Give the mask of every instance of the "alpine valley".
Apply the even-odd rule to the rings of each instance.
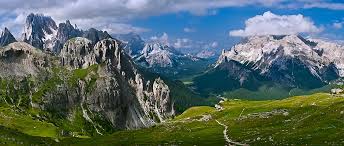
[[[184,53],[172,45],[156,40],[144,39],[136,33],[120,34],[113,34],[93,28],[82,30],[68,20],[58,25],[50,16],[32,13],[26,17],[21,39],[15,38],[7,27],[0,35],[0,145],[177,145],[344,145],[344,46],[336,42],[308,37],[298,34],[272,35],[254,35],[245,37],[233,47],[222,51],[220,55],[205,49],[193,54]]]

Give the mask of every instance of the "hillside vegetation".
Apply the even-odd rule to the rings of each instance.
[[[160,144],[165,145],[222,145],[226,144],[224,133],[224,125],[228,127],[226,134],[230,141],[237,144],[262,145],[281,145],[285,144],[296,145],[344,145],[344,139],[342,136],[344,133],[344,97],[339,95],[336,96],[325,93],[319,93],[307,96],[298,96],[280,100],[253,101],[239,100],[228,100],[220,104],[223,110],[219,111],[212,107],[203,106],[201,107],[192,107],[174,119],[160,125],[150,128],[132,131],[124,131],[116,132],[111,135],[89,139],[69,139],[62,142],[67,144],[84,145],[94,145],[98,144],[107,145],[156,145]]]

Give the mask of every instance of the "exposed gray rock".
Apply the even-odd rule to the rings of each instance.
[[[13,76],[22,77],[30,75],[37,75],[40,71],[42,69],[49,66],[49,62],[46,59],[48,56],[41,51],[24,42],[16,42],[10,44],[2,49],[0,49],[0,67],[1,65],[0,77],[8,77]]]
[[[100,41],[91,50],[91,41],[84,38],[77,38],[68,41],[65,45],[60,54],[62,66],[63,65],[73,69],[82,68],[87,68],[93,65],[98,65],[102,66],[97,71],[100,77],[96,82],[96,87],[89,95],[85,95],[85,100],[91,112],[103,112],[103,115],[115,126],[119,128],[137,128],[150,126],[157,122],[163,121],[170,116],[174,115],[173,102],[171,101],[169,87],[160,79],[156,79],[153,81],[147,81],[139,72],[130,58],[120,47],[121,46],[120,41],[109,39]]]
[[[24,28],[23,39],[23,41],[37,48],[42,49],[52,49],[54,46],[55,41],[55,37],[57,33],[58,28],[55,22],[51,17],[42,15],[43,14],[35,14],[31,13],[31,14],[27,16]]]
[[[6,27],[2,33],[1,32],[0,39],[0,47],[3,46],[5,46],[11,43],[16,42],[16,39],[14,37]]]

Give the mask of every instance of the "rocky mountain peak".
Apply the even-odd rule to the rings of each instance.
[[[46,16],[42,14],[34,14],[32,13],[27,16],[25,26],[24,25],[23,41],[28,43],[37,48],[44,49],[42,48],[47,48],[51,49],[53,47],[54,39],[57,33],[58,28],[55,22],[50,16]]]
[[[62,48],[64,43],[68,40],[75,37],[84,37],[92,41],[94,46],[98,41],[109,38],[113,38],[105,31],[99,31],[93,28],[86,31],[80,30],[71,24],[71,23],[68,19],[65,23],[61,23],[57,26],[55,22],[52,18],[48,16],[44,16],[43,14],[31,14],[27,16],[23,36],[23,41],[28,43],[37,48],[44,50],[52,51],[58,54]]]
[[[174,54],[174,52],[173,48],[170,48],[169,46],[158,43],[154,42],[156,43],[146,43],[140,54],[137,58],[137,60],[141,60],[138,62],[142,62],[143,67],[144,66],[151,67],[171,67],[175,66],[174,62],[175,56],[176,58],[178,54]]]
[[[1,33],[0,38],[0,46],[5,46],[11,43],[16,42],[16,39],[15,38],[7,28],[5,27],[4,31]]]
[[[95,44],[99,41],[102,40],[112,38],[110,34],[109,35],[107,31],[101,31],[94,28],[90,28],[89,30],[83,32],[82,36],[89,39],[90,40]]]

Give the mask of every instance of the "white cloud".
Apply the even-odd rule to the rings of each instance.
[[[332,27],[336,29],[340,29],[343,28],[344,22],[344,17],[342,20],[334,22],[332,25]]]
[[[177,40],[173,43],[173,47],[178,48],[191,48],[193,47],[192,40],[191,40],[187,38],[180,38],[176,39]]]
[[[343,27],[343,23],[339,22],[335,22],[334,24],[333,22],[333,27],[337,29],[341,29]]]
[[[316,33],[321,31],[321,29],[314,25],[314,23],[308,18],[307,18],[300,14],[298,15],[278,15],[274,14],[269,11],[267,12],[266,12],[262,15],[258,15],[247,20],[246,20],[244,29],[230,31],[230,35],[233,36],[237,36],[244,37],[256,35],[286,35],[290,34],[309,33]]]
[[[189,33],[195,32],[197,31],[193,28],[192,28],[187,27],[183,29],[184,32]]]
[[[210,46],[213,48],[219,47],[218,46],[218,42],[214,41],[216,42],[212,42]]]
[[[338,3],[322,2],[312,2],[314,3],[309,3],[304,5],[304,8],[322,8],[334,10],[344,10],[344,3]]]
[[[219,45],[220,44],[216,41],[208,43],[206,43],[202,42],[204,43],[202,44],[201,48],[206,49],[216,49]]]
[[[166,45],[169,45],[169,38],[168,34],[164,32],[162,35],[163,36],[157,37],[159,36],[153,36],[149,39],[154,42],[158,42]]]

